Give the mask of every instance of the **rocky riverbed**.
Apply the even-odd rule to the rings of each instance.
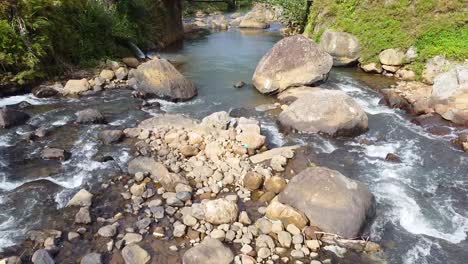
[[[449,263],[462,261],[468,254],[465,248],[468,218],[464,215],[466,155],[449,142],[464,131],[464,127],[421,118],[415,120],[431,133],[412,123],[410,117],[399,111],[388,108],[379,92],[395,83],[392,79],[364,74],[356,69],[331,69],[335,63],[348,63],[352,58],[323,51],[324,47],[300,35],[282,39],[275,26],[263,30],[274,16],[272,12],[254,10],[257,16],[246,15],[245,27],[262,29],[236,29],[194,36],[181,47],[167,50],[144,61],[127,58],[120,63],[110,61],[94,75],[38,89],[33,95],[5,98],[0,103],[10,107],[2,113],[1,156],[0,228],[2,245],[1,262],[9,263],[85,263]],[[219,14],[199,15],[205,21],[222,20]],[[230,24],[242,14],[222,17]],[[276,96],[261,95],[273,92],[281,92]],[[248,21],[263,16],[260,21]]]

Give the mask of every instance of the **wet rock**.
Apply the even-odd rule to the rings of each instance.
[[[91,206],[92,202],[92,199],[93,195],[86,190],[84,189],[82,189],[78,192],[77,192],[67,204],[67,207],[72,206],[78,206],[87,207]]]
[[[8,128],[24,124],[30,117],[29,115],[21,111],[16,110],[7,108],[3,108],[1,109],[0,110],[0,127],[3,128]]]
[[[374,197],[363,183],[349,179],[337,171],[322,167],[315,167],[306,169],[297,175],[291,180],[283,191],[278,196],[278,201],[302,211],[312,223],[324,231],[346,237],[355,237],[359,235],[368,218],[373,216],[374,210]]]
[[[286,181],[283,177],[279,176],[273,176],[266,180],[265,185],[265,190],[270,191],[277,194],[281,192],[286,186]]]
[[[183,264],[229,264],[233,262],[234,256],[232,252],[229,248],[224,246],[223,243],[218,240],[210,238],[207,238],[199,244],[192,248],[186,251],[183,257]]]
[[[88,109],[83,110],[76,113],[77,117],[76,123],[80,124],[101,124],[105,123],[105,119],[103,115],[97,110],[88,108]]]
[[[118,68],[115,72],[115,75],[117,80],[123,80],[127,79],[128,73],[128,72],[127,68],[123,67]]]
[[[273,170],[280,172],[284,171],[284,167],[287,163],[287,159],[284,157],[280,155],[275,155],[271,160],[270,164]]]
[[[403,65],[405,62],[405,53],[399,49],[386,49],[379,54],[379,57],[380,63],[384,65],[397,66]]]
[[[121,253],[124,260],[126,264],[145,264],[149,262],[151,258],[147,251],[140,247],[140,246],[136,244],[133,244],[125,246]]]
[[[259,189],[262,186],[264,179],[263,175],[260,174],[255,172],[249,172],[244,176],[243,185],[248,189],[252,191]]]
[[[317,82],[325,79],[331,69],[333,62],[333,58],[316,44],[311,40],[304,36],[300,35],[288,37],[280,41],[262,58],[257,67],[253,77],[253,85],[262,93],[280,92],[292,86],[310,85]]]
[[[34,264],[54,264],[55,262],[51,256],[49,254],[47,250],[43,249],[38,249],[40,250],[35,251],[31,259]]]
[[[320,39],[320,47],[325,51],[330,54],[333,58],[333,66],[345,66],[357,61],[360,56],[360,47],[358,39],[353,35],[349,33],[343,32],[332,31],[327,29],[322,35]]]
[[[376,63],[369,63],[367,64],[361,64],[360,66],[362,70],[368,73],[375,73],[379,74],[382,73],[383,70],[381,65]]]
[[[65,150],[57,148],[46,148],[41,151],[41,158],[47,160],[59,160],[64,161],[68,159],[71,155],[70,153]]]
[[[98,230],[98,234],[103,237],[110,238],[115,236],[117,232],[117,228],[116,225],[107,225],[102,227]]]
[[[86,255],[81,259],[80,264],[102,264],[102,258],[101,254],[93,252]]]
[[[76,232],[69,232],[67,236],[68,240],[68,241],[72,242],[77,239],[80,238],[80,234]]]
[[[224,224],[234,223],[237,219],[238,213],[238,208],[236,203],[228,200],[224,198],[214,200],[210,200],[204,203],[203,204],[203,208],[206,221],[212,224],[217,224],[215,225]]]
[[[278,220],[282,222],[284,226],[288,226],[289,224],[293,224],[301,229],[307,225],[308,221],[307,217],[301,212],[297,210],[292,207],[285,204],[279,202],[277,197],[271,201],[266,210],[266,215],[269,219]]]
[[[228,113],[224,111],[220,111],[222,112],[216,112],[209,115],[202,119],[201,126],[208,128],[220,129],[224,130],[228,128],[227,127],[231,119]]]
[[[391,153],[388,153],[386,156],[385,160],[392,162],[398,163],[402,162],[401,161],[400,157],[395,154]]]
[[[91,87],[87,79],[82,79],[80,80],[69,80],[66,84],[63,90],[63,94],[66,95],[78,95],[83,93],[91,89]]]
[[[123,138],[124,134],[121,130],[104,130],[100,132],[98,136],[101,141],[105,144],[108,144],[117,143]]]
[[[133,57],[126,57],[122,59],[122,62],[129,67],[133,68],[137,68],[140,64],[139,60],[137,58]]]
[[[125,241],[125,245],[129,245],[134,243],[138,243],[142,241],[143,239],[142,235],[135,233],[126,233],[122,240]]]
[[[136,80],[138,89],[143,92],[152,95],[173,100],[188,100],[197,95],[197,89],[194,83],[186,78],[168,61],[164,59],[157,59],[157,58],[142,64],[134,71],[133,76]]]
[[[58,86],[56,85],[43,85],[33,88],[32,91],[33,95],[39,98],[46,98],[53,97],[59,94],[59,89],[61,90],[64,88],[59,84]]]
[[[290,127],[302,132],[313,133],[323,133],[336,136],[339,135],[348,136],[361,134],[368,129],[368,117],[360,105],[344,92],[336,90],[314,89],[309,92],[294,102],[285,110],[279,116],[279,122],[286,127]],[[315,113],[312,119],[310,113]]]
[[[237,89],[244,87],[245,86],[245,82],[241,81],[236,82],[233,86],[235,87],[233,88],[239,88]]]
[[[82,207],[75,216],[75,223],[80,224],[87,224],[91,223],[91,218],[90,214],[89,209],[88,207]]]

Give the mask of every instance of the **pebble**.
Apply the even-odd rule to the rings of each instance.
[[[253,251],[253,249],[250,245],[246,244],[245,245],[244,244],[240,250],[243,254],[248,254]]]
[[[301,233],[300,229],[298,228],[293,224],[289,224],[286,228],[286,230],[292,234],[293,235],[297,235]]]
[[[284,247],[289,248],[291,245],[292,240],[291,235],[289,232],[284,231],[280,231],[278,234],[278,240],[281,246]]]
[[[257,256],[262,259],[268,258],[271,254],[271,253],[270,249],[263,247],[259,249],[257,253]]]
[[[183,237],[185,234],[186,230],[186,226],[184,224],[180,224],[180,223],[176,225],[174,225],[174,229],[173,233],[174,237]]]
[[[302,244],[304,240],[303,241],[303,236],[301,234],[297,234],[293,236],[293,243],[296,244]]]
[[[197,223],[197,219],[195,218],[191,215],[188,214],[183,217],[183,223],[188,226],[192,226],[191,227],[196,225]]]
[[[116,235],[117,231],[117,229],[115,225],[107,225],[102,227],[98,230],[98,234],[103,237],[114,237]]]
[[[225,232],[222,230],[217,229],[213,230],[210,234],[210,237],[223,241],[225,237]]]
[[[304,252],[300,250],[295,250],[297,249],[291,251],[291,257],[298,259],[304,258]]]

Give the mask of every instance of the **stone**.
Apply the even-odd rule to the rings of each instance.
[[[143,239],[142,235],[141,234],[133,233],[127,233],[122,239],[125,243],[125,245],[129,245],[134,243],[138,243],[142,241]]]
[[[280,193],[286,186],[286,181],[283,177],[279,176],[273,176],[266,180],[265,185],[265,190],[272,192],[276,194]]]
[[[270,236],[263,234],[262,234],[258,236],[255,243],[257,249],[260,248],[264,248],[275,249],[275,244],[273,240]]]
[[[188,214],[183,217],[183,221],[184,225],[190,226],[191,227],[196,225],[197,223],[197,219],[191,215]]]
[[[91,87],[87,79],[83,78],[85,79],[77,80],[69,80],[66,84],[62,92],[65,95],[79,95],[91,89]]]
[[[92,202],[93,194],[89,193],[87,190],[83,189],[82,189],[76,193],[70,200],[67,204],[67,207],[72,206],[78,206],[87,207],[91,206]]]
[[[196,156],[198,153],[199,152],[197,148],[193,146],[187,145],[182,145],[179,150],[182,155],[187,158],[189,158],[193,156]]]
[[[270,160],[275,156],[280,155],[285,156],[285,153],[293,153],[294,150],[299,148],[301,146],[299,145],[293,145],[295,146],[291,146],[276,148],[254,155],[250,157],[250,161],[255,164]]]
[[[280,172],[284,171],[284,167],[287,163],[287,159],[284,157],[280,155],[275,155],[271,160],[270,165],[274,171]]]
[[[382,66],[383,70],[385,70],[384,74],[385,73],[389,73],[393,74],[397,72],[401,67],[399,66],[383,65]]]
[[[123,138],[124,134],[121,130],[104,130],[100,132],[98,136],[101,141],[105,144],[110,144],[119,142],[122,138]]]
[[[167,169],[164,164],[156,161],[152,158],[146,157],[137,157],[129,162],[128,167],[128,171],[130,174],[134,174],[138,172],[149,172],[154,180],[157,180],[163,186],[166,191],[174,192],[177,184],[188,184],[187,179],[179,175],[174,173],[170,173]]]
[[[242,211],[239,215],[239,222],[245,225],[250,225],[252,223],[251,220],[248,215],[246,211]]]
[[[223,130],[227,129],[229,123],[231,119],[228,113],[224,111],[220,111],[222,112],[216,112],[209,115],[202,119],[201,126],[211,129],[219,129]]]
[[[69,232],[67,237],[70,242],[74,241],[74,240],[79,238],[80,236],[80,234],[76,232]]]
[[[265,29],[269,27],[270,25],[268,20],[265,16],[261,11],[251,10],[253,11],[248,12],[242,19],[239,25],[239,28],[250,28]]]
[[[14,126],[23,125],[30,117],[29,115],[21,111],[16,110],[8,108],[4,108],[0,109],[0,127],[3,128],[9,128]]]
[[[185,235],[186,231],[186,226],[184,224],[180,224],[180,223],[176,225],[174,225],[173,236],[176,237],[183,237]]]
[[[333,58],[316,44],[305,36],[299,35],[294,36],[285,38],[278,42],[260,61],[255,71],[253,78],[253,84],[260,93],[267,93],[280,92],[292,86],[311,85],[326,78],[333,65]]]
[[[367,64],[361,64],[360,66],[362,70],[368,73],[374,73],[379,74],[383,72],[382,66],[380,64],[374,63],[369,63]]]
[[[40,86],[33,88],[32,91],[33,95],[37,97],[38,98],[46,98],[53,97],[59,94],[59,89],[60,89],[60,91],[64,88],[59,85],[57,90],[56,86],[57,87],[56,85],[40,85]]]
[[[126,57],[122,59],[122,62],[127,66],[133,68],[137,68],[140,64],[139,60],[137,58],[133,57]]]
[[[70,158],[70,153],[62,149],[56,148],[44,148],[41,152],[41,158],[45,160],[57,160],[64,161]]]
[[[102,264],[102,258],[101,254],[93,252],[94,253],[89,253],[87,254],[81,259],[80,264]]]
[[[182,263],[185,264],[231,264],[234,259],[234,255],[231,250],[227,247],[223,245],[223,243],[216,239],[207,238],[199,244],[186,251],[183,256]]]
[[[81,207],[77,214],[75,216],[75,223],[80,224],[87,224],[91,223],[91,218],[90,213],[88,207]]]
[[[259,249],[257,253],[257,256],[262,259],[266,259],[266,258],[270,257],[271,253],[270,249],[268,248],[263,247]]]
[[[261,218],[256,221],[255,225],[261,232],[261,233],[265,234],[269,234],[272,230],[272,225],[271,221],[265,218]]]
[[[445,57],[441,56],[435,56],[427,61],[424,69],[421,76],[422,81],[427,84],[432,85],[434,82],[434,78],[441,73],[445,72],[453,67],[451,62],[448,61]]]
[[[266,215],[269,219],[278,220],[282,222],[284,226],[288,226],[289,224],[293,224],[301,229],[307,225],[308,221],[307,217],[301,212],[297,210],[290,206],[283,204],[279,202],[277,197],[271,201],[266,210]]]
[[[468,66],[459,66],[449,71],[437,75],[434,80],[434,84],[432,88],[432,95],[431,97],[432,101],[438,102],[448,100],[461,94],[468,92]]]
[[[301,132],[312,133],[322,133],[334,136],[347,136],[358,135],[368,130],[368,117],[360,105],[343,91],[335,90],[315,89],[310,91],[305,95],[292,103],[289,107],[280,114],[278,119],[281,124],[286,127],[295,129]]]
[[[127,79],[128,73],[128,72],[127,68],[123,67],[119,67],[115,72],[116,79],[119,80],[123,80]]]
[[[197,95],[197,89],[194,83],[186,78],[168,61],[164,59],[158,59],[156,58],[142,64],[134,71],[133,76],[137,83],[138,90],[147,94],[162,98],[173,100],[182,100],[180,101],[188,100]]]
[[[304,213],[312,224],[318,227],[325,232],[337,234],[346,238],[350,238],[357,237],[360,233],[368,218],[372,217],[374,212],[374,197],[363,183],[349,179],[337,171],[322,167],[313,167],[305,170],[293,177],[284,190],[279,194],[278,199],[280,203],[288,205]]]
[[[405,53],[399,49],[386,49],[379,54],[379,59],[381,64],[385,65],[396,66],[400,66],[404,64],[405,62]]]
[[[280,243],[281,247],[290,248],[292,242],[292,238],[290,233],[285,231],[280,231],[278,234],[278,242]]]
[[[103,237],[110,238],[115,236],[117,232],[117,227],[114,225],[107,225],[102,227],[98,230],[98,234]]]
[[[238,207],[236,203],[228,200],[224,198],[218,198],[220,199],[205,201],[207,202],[202,203],[205,217],[205,221],[209,222],[209,223],[218,225],[221,224],[229,224],[234,222],[237,220],[238,212]]]
[[[142,230],[147,228],[151,225],[152,221],[149,217],[144,217],[146,218],[143,218],[135,223],[135,225],[138,230]]]
[[[88,109],[83,110],[76,113],[77,117],[76,123],[80,124],[101,124],[105,123],[105,119],[103,115],[97,110],[88,108]]]
[[[224,231],[219,229],[217,229],[213,230],[210,234],[210,237],[222,241],[224,240],[226,235]]]
[[[416,75],[414,71],[403,69],[401,69],[396,72],[397,79],[398,78],[404,81],[415,81],[416,79]]]
[[[32,257],[31,261],[35,264],[54,264],[55,262],[51,256],[49,254],[47,250],[43,249],[38,249],[40,250],[35,251]]]
[[[330,54],[333,58],[333,66],[345,66],[355,62],[359,59],[360,55],[360,47],[358,39],[353,35],[349,33],[343,32],[333,31],[328,29],[321,35],[320,42],[320,47],[326,52]]]
[[[251,191],[253,191],[261,188],[261,187],[263,183],[264,179],[263,175],[260,174],[255,172],[248,172],[244,177],[243,182],[243,186]]]
[[[122,251],[122,256],[125,262],[125,264],[145,264],[149,262],[151,258],[147,251],[140,247],[139,245],[135,244],[131,244],[126,246],[125,246]]]
[[[306,246],[311,250],[315,252],[319,250],[320,248],[320,244],[319,240],[313,239],[315,240],[306,240]]]
[[[234,83],[233,87],[235,88],[239,88],[237,89],[244,87],[246,85],[245,82],[241,81],[237,81],[239,82]]]
[[[246,244],[244,244],[240,250],[242,253],[247,255],[248,254],[252,252],[253,250],[253,249],[250,245]]]
[[[144,182],[139,184],[135,183],[130,187],[130,193],[135,196],[142,196],[144,192],[146,189],[146,182],[145,184]]]
[[[110,81],[114,79],[115,75],[114,76],[114,71],[105,69],[106,70],[102,70],[99,76],[101,78],[109,82]]]

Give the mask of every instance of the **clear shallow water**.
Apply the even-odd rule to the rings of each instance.
[[[310,159],[318,164],[338,170],[350,177],[365,182],[374,194],[377,202],[377,216],[369,229],[371,238],[381,243],[385,251],[379,257],[388,263],[465,263],[468,256],[468,244],[466,239],[468,228],[467,176],[468,166],[468,155],[455,149],[449,141],[449,137],[434,136],[413,124],[403,112],[379,104],[381,97],[373,88],[381,88],[390,84],[389,79],[361,74],[353,69],[334,69],[329,80],[324,86],[331,89],[341,89],[356,99],[369,115],[369,131],[360,137],[349,139],[334,139],[313,135],[284,135],[278,130],[273,112],[257,113],[252,110],[246,110],[261,120],[263,132],[267,134],[270,147],[301,143],[311,148]],[[97,130],[106,127],[123,127],[132,125],[151,114],[157,114],[157,110],[139,110],[140,101],[130,97],[130,91],[116,90],[79,100],[66,100],[62,99],[42,100],[29,96],[0,99],[0,105],[16,103],[26,100],[34,105],[26,110],[34,114],[28,125],[18,128],[0,131],[0,247],[5,247],[21,238],[22,232],[47,221],[54,216],[55,210],[64,204],[72,192],[83,186],[95,187],[103,179],[119,172],[129,158],[129,148],[124,143],[113,147],[102,147],[96,140]],[[241,89],[232,88],[232,84],[242,79],[249,83],[257,63],[263,55],[280,37],[276,31],[230,31],[211,34],[194,40],[186,41],[183,45],[164,52],[159,55],[177,62],[181,71],[198,84],[200,96],[189,102],[175,104],[159,100],[163,110],[201,117],[216,111],[240,108],[252,109],[258,105],[275,102],[274,98],[261,95],[248,85]],[[88,105],[96,107],[106,114],[110,123],[105,126],[79,126],[68,124],[74,120],[74,113]],[[64,163],[44,162],[38,158],[41,148],[47,145],[59,146],[72,151],[72,159]],[[21,133],[31,130],[31,126],[45,126],[53,129],[51,136],[39,142],[27,143],[21,140]],[[115,157],[115,161],[102,163],[93,160],[94,155],[103,152]],[[386,153],[395,153],[402,159],[402,163],[392,163],[385,161]]]

